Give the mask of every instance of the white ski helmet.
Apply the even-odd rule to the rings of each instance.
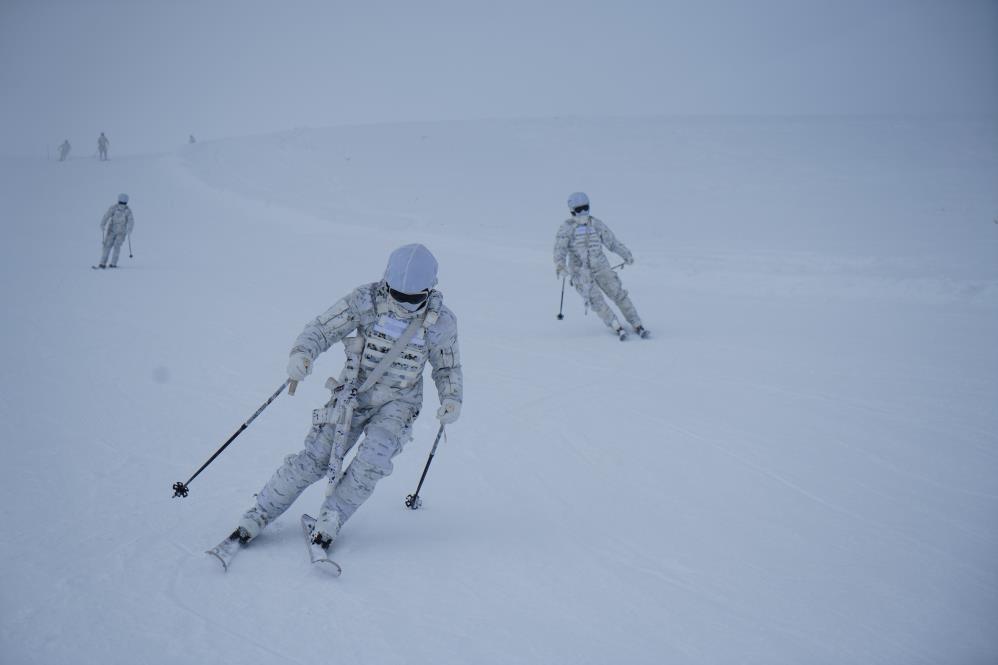
[[[118,202],[121,204],[127,204],[129,199],[128,195],[124,193],[120,193],[118,197]]]
[[[384,279],[390,289],[406,294],[417,294],[431,289],[437,282],[437,275],[438,263],[430,251],[424,246],[418,243],[402,246],[391,253],[384,275]]]
[[[587,195],[583,192],[575,192],[570,195],[567,202],[568,207],[573,214],[582,211],[588,211],[590,203]]]

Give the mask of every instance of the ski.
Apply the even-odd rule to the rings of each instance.
[[[312,564],[320,564],[323,569],[335,576],[339,576],[342,571],[341,566],[330,558],[328,552],[319,545],[311,541],[316,519],[304,513],[301,518],[301,523],[306,545],[309,555]]]
[[[97,265],[92,265],[91,268],[96,270],[99,269],[103,269],[105,268]]]
[[[239,536],[239,531],[238,529],[217,545],[205,553],[218,559],[223,567],[223,571],[227,571],[236,553],[245,546]]]

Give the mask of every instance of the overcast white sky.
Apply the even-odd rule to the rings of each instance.
[[[998,0],[611,0],[572,2],[561,0],[352,0],[296,1],[0,0],[0,152],[37,155],[68,137],[78,153],[93,153],[98,132],[106,131],[116,153],[171,149],[185,141],[189,132],[203,139],[313,126],[376,121],[560,115],[713,114],[998,113]]]

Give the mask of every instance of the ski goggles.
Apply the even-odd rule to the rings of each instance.
[[[398,291],[389,287],[388,291],[391,297],[395,300],[399,302],[415,305],[421,304],[425,302],[430,294],[428,290],[413,294],[409,294]]]

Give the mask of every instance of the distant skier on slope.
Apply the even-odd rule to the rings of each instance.
[[[71,150],[71,145],[67,139],[58,147],[59,153],[59,161],[65,161],[67,158]]]
[[[377,481],[393,472],[392,459],[411,438],[410,429],[422,406],[422,374],[427,361],[433,366],[432,374],[441,404],[436,414],[441,424],[455,423],[461,412],[463,380],[458,347],[456,317],[443,303],[443,295],[432,287],[437,283],[437,261],[425,246],[411,243],[392,252],[382,280],[361,285],[305,326],[291,350],[287,370],[290,380],[303,381],[310,373],[317,357],[341,340],[348,358],[339,379],[326,381],[334,395],[326,407],[313,413],[313,424],[300,453],[289,455],[257,495],[254,505],[244,514],[229,539],[246,544],[289,508],[306,488],[326,476],[329,482],[311,540],[327,551],[343,525],[373,492]],[[344,471],[341,467],[345,456],[360,439],[356,455]]]
[[[122,244],[131,233],[134,226],[134,218],[131,210],[127,205],[129,198],[127,194],[121,193],[118,198],[118,203],[111,206],[102,218],[101,227],[103,234],[103,250],[101,260],[97,268],[116,268]],[[113,254],[108,265],[108,258],[113,247]]]
[[[102,161],[106,161],[108,158],[108,153],[109,141],[102,131],[97,142],[98,147],[99,159]]]
[[[640,337],[647,337],[649,333],[645,328],[618,275],[612,268],[603,251],[603,246],[620,256],[628,266],[633,264],[634,260],[630,250],[620,242],[603,222],[589,214],[590,203],[586,193],[578,192],[569,195],[568,204],[572,216],[563,222],[557,233],[554,249],[554,259],[557,279],[568,277],[585,302],[622,340],[627,339],[627,333],[603,297],[604,293],[614,301],[627,321]]]

